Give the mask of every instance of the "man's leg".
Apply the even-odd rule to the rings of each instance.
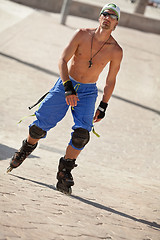
[[[27,138],[27,142],[32,145],[36,145],[34,144],[39,143],[37,142],[41,139],[35,139],[30,136],[30,133]]]
[[[22,163],[33,151],[37,146],[38,144],[39,139],[40,139],[46,136],[46,131],[43,130],[35,125],[32,125],[29,130],[29,134],[27,139],[23,140],[21,148],[16,152],[15,153],[12,158],[10,162],[10,166],[7,168],[7,172],[11,172],[13,168],[15,168],[19,167]]]
[[[68,159],[68,158],[71,159],[77,159],[78,155],[80,154],[81,150],[78,150],[74,148],[70,145],[69,144],[66,150],[65,158]]]
[[[81,151],[88,142],[89,140],[89,131],[85,129],[81,128],[78,128],[74,130],[70,143],[67,148],[65,156],[60,159],[58,168],[57,179],[58,180],[57,187],[58,190],[63,192],[67,194],[71,194],[71,186],[75,185],[74,184],[73,176],[72,176],[71,172],[73,168],[77,166],[77,164],[75,164],[76,158],[77,158]]]
[[[61,79],[59,78],[58,80],[47,96],[45,98],[40,105],[38,109],[35,113],[37,120],[34,121],[30,126],[29,131],[29,135],[27,139],[23,141],[22,146],[14,155],[11,160],[10,165],[6,172],[10,172],[13,168],[15,168],[21,165],[22,163],[31,153],[37,146],[39,139],[44,138],[46,135],[47,131],[56,126],[57,122],[59,122],[65,115],[68,109],[68,106],[65,100],[65,98],[64,87]]]

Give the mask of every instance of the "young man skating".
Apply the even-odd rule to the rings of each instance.
[[[74,121],[73,131],[71,134],[71,138],[66,150],[65,156],[60,158],[57,175],[57,189],[66,193],[71,193],[71,188],[74,184],[73,178],[71,174],[72,169],[77,166],[75,163],[76,159],[82,150],[89,141],[91,130],[94,122],[98,122],[105,116],[105,112],[110,98],[114,89],[117,74],[120,68],[120,64],[122,59],[122,50],[121,48],[111,34],[117,25],[120,17],[120,8],[114,4],[107,4],[101,10],[99,18],[99,25],[96,29],[91,28],[78,30],[73,37],[66,48],[65,48],[59,61],[59,65],[60,77],[54,86],[49,92],[42,102],[39,108],[35,113],[36,119],[29,127],[29,134],[26,140],[24,140],[21,148],[14,155],[11,160],[8,172],[20,165],[26,158],[37,146],[39,140],[46,137],[47,133],[51,128],[55,127],[58,122],[61,121],[70,107],[71,109]],[[97,90],[96,83],[101,72],[109,62],[109,69],[104,88],[103,98],[94,116],[96,97],[97,99]],[[70,68],[67,64],[71,58]]]

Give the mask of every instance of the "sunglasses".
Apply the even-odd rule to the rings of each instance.
[[[117,15],[106,12],[102,12],[104,13],[101,13],[104,17],[109,16],[110,18],[115,20],[116,18],[118,21],[118,16]]]

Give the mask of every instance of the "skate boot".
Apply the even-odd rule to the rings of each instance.
[[[71,186],[75,185],[74,184],[73,177],[71,173],[71,170],[75,167],[77,167],[77,164],[75,164],[76,159],[66,159],[63,157],[61,158],[60,159],[58,168],[57,179],[58,181],[56,186],[57,190],[58,190],[66,194],[71,195],[72,191]]]
[[[34,145],[29,144],[27,141],[28,140],[23,140],[22,145],[22,146],[18,151],[17,153],[16,151],[12,158],[10,162],[10,166],[7,169],[7,173],[11,172],[14,169],[12,168],[16,168],[19,167],[26,158],[30,155],[33,150],[37,147],[38,143],[37,143]]]

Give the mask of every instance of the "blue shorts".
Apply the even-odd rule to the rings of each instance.
[[[54,86],[49,92],[49,93],[42,102],[39,108],[35,113],[37,120],[34,121],[29,127],[30,127],[35,124],[35,125],[39,127],[45,131],[49,131],[51,128],[55,127],[57,123],[63,119],[66,114],[69,107],[66,102],[65,97],[65,93],[63,84],[61,78],[59,78]],[[96,84],[97,83],[85,84],[75,81],[73,78],[69,77],[78,95],[79,101],[77,102],[77,106],[73,108],[71,106],[71,109],[74,121],[74,124],[72,128],[73,130],[79,128],[83,128],[89,131],[90,132],[92,128],[93,124],[93,120],[95,107],[95,103],[97,98],[98,92]],[[72,140],[68,143],[74,148],[77,149],[72,144]]]

